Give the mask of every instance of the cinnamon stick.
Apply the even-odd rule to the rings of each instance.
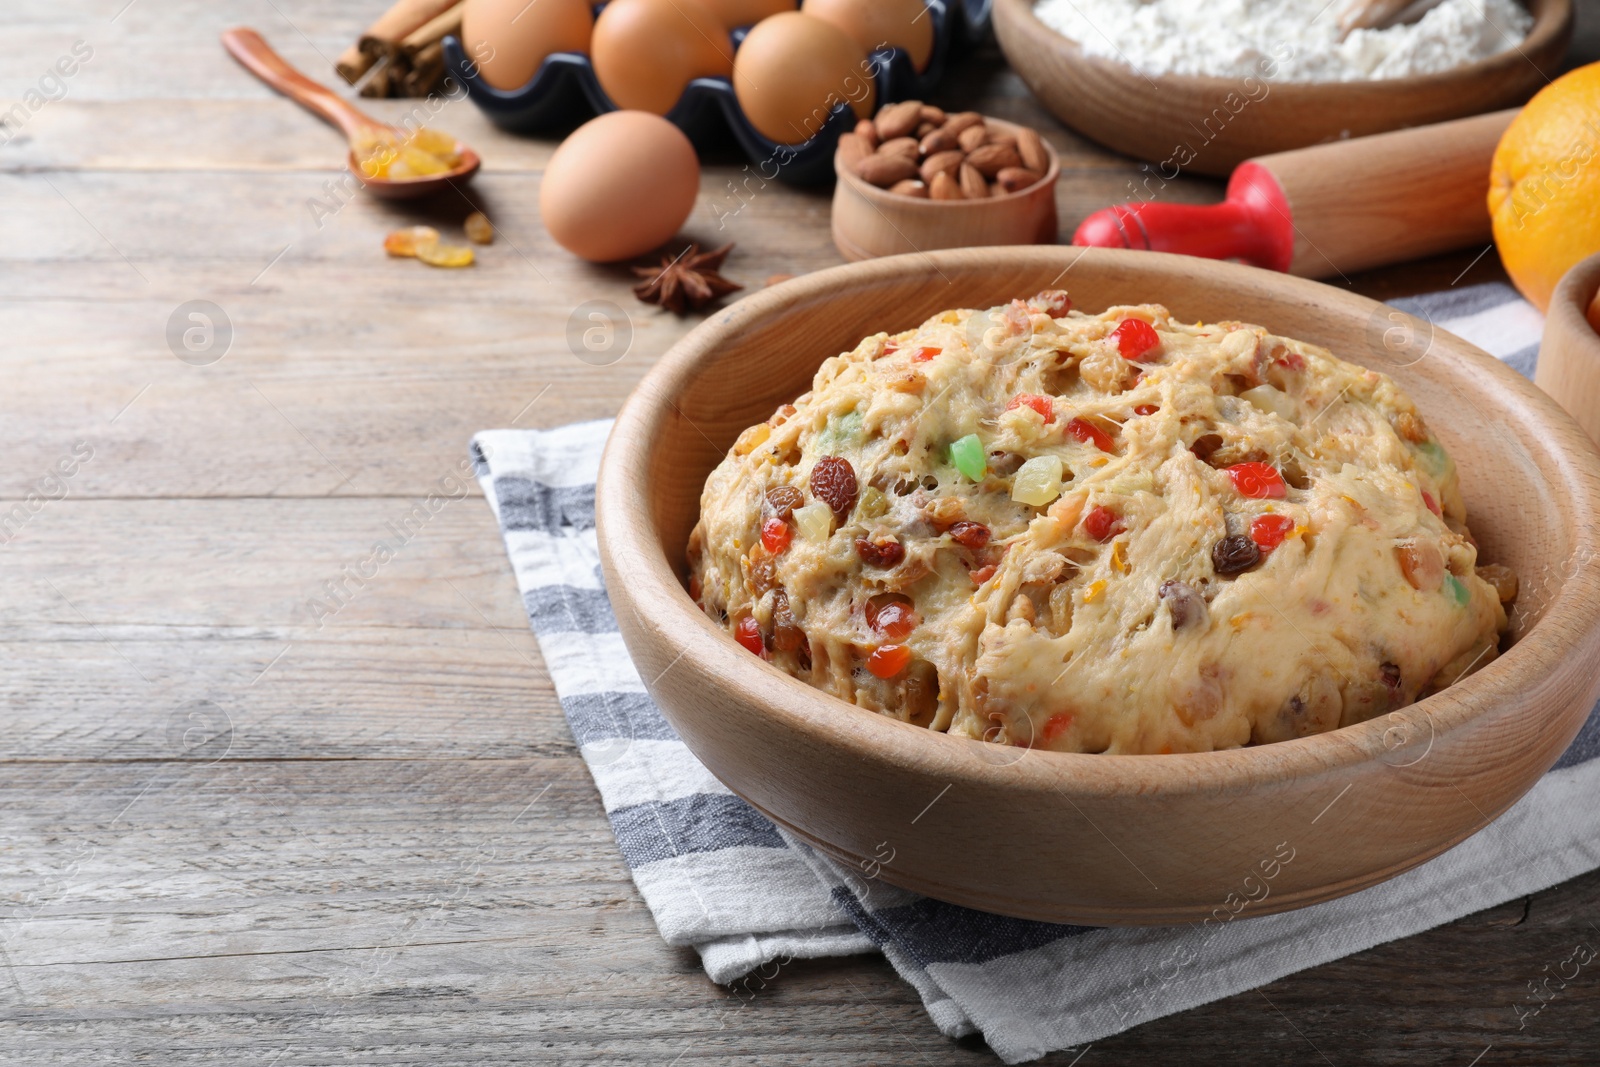
[[[363,32],[358,44],[359,50],[377,57],[394,56],[400,52],[401,42],[411,34],[459,4],[459,0],[399,0]]]
[[[336,72],[349,84],[354,85],[376,63],[376,58],[361,51],[358,44],[352,44],[341,53],[335,63]]]
[[[417,55],[432,45],[441,44],[444,37],[448,35],[460,36],[465,0],[459,0],[455,5],[424,24],[404,37],[400,43],[400,52],[408,57]]]

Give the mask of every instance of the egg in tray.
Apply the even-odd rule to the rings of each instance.
[[[804,183],[828,180],[836,137],[889,100],[926,96],[939,75],[955,24],[948,0],[750,0],[615,0],[595,7],[586,0],[468,0],[460,39],[446,39],[447,64],[480,108],[501,127],[528,132],[568,127],[589,113],[636,109],[664,116],[700,143],[709,143],[729,130],[764,176]]]

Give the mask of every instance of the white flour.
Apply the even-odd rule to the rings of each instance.
[[[1089,54],[1127,63],[1144,72],[1243,77],[1253,75],[1284,81],[1344,81],[1391,78],[1442,71],[1507,50],[1523,40],[1534,19],[1513,0],[1445,0],[1416,23],[1382,30],[1356,30],[1340,43],[1337,19],[1347,0],[1141,0],[1040,0],[1035,11],[1044,23],[1078,44]]]

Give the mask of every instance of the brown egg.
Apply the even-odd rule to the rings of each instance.
[[[750,26],[774,14],[796,10],[798,6],[797,0],[701,0],[702,4],[716,15],[720,22],[730,30],[739,27]]]
[[[882,48],[900,47],[907,52],[917,72],[925,71],[932,54],[934,41],[932,19],[923,0],[805,0],[802,7],[804,13],[829,22],[844,30],[869,52]]]
[[[547,230],[558,243],[579,257],[599,263],[636,257],[661,245],[678,231],[693,209],[699,186],[699,165],[693,147],[683,132],[662,117],[641,111],[618,111],[604,114],[579,127],[557,149],[546,166],[539,193],[540,210]]]
[[[782,144],[798,144],[817,134],[836,105],[848,103],[860,118],[873,113],[876,91],[865,49],[840,27],[797,11],[773,15],[753,27],[734,58],[733,82],[738,102],[754,127],[769,139]]]
[[[468,57],[477,63],[481,78],[491,86],[503,90],[518,90],[531,79],[547,56],[556,52],[588,52],[594,21],[588,0],[475,0],[467,0],[462,13],[461,41]]]
[[[643,110],[664,116],[678,100],[687,84],[695,78],[730,74],[734,52],[730,37],[716,16],[697,0],[613,0],[595,22],[591,51],[594,70],[603,90],[620,108]]]

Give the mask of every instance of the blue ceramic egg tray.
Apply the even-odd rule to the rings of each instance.
[[[833,178],[832,158],[839,136],[854,128],[857,120],[848,101],[837,105],[817,133],[801,145],[781,145],[758,132],[740,108],[729,77],[695,78],[665,117],[683,130],[698,147],[710,147],[725,141],[729,132],[763,176],[801,185],[829,183]],[[464,84],[470,98],[496,124],[513,132],[532,133],[562,130],[590,116],[618,109],[602,89],[587,54],[568,52],[550,54],[527,83],[515,90],[500,90],[484,82],[457,37],[447,36],[444,42],[447,73]],[[904,49],[879,50],[871,55],[879,105],[905,99],[926,99],[941,76],[952,39],[958,31],[973,40],[987,28],[990,0],[924,0],[934,27],[934,46],[927,69],[918,74]],[[731,34],[736,50],[750,28],[744,26]]]

